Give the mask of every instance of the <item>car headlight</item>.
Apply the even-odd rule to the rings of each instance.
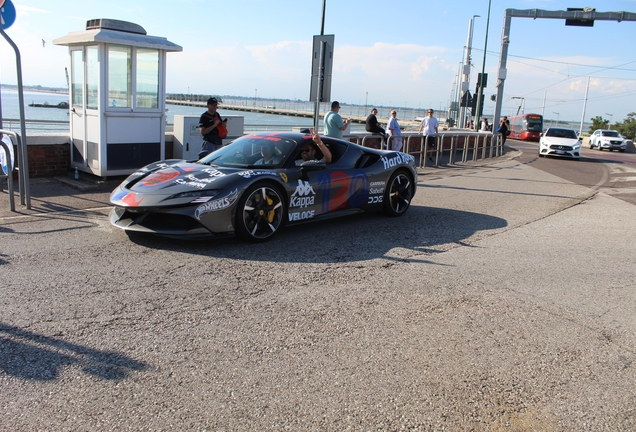
[[[170,199],[191,198],[206,197],[212,198],[217,195],[218,195],[219,191],[217,190],[200,190],[196,191],[190,191],[176,194],[168,198]]]

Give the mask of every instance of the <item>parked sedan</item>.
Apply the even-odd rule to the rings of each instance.
[[[621,152],[625,152],[626,148],[626,144],[625,140],[617,131],[613,130],[602,130],[598,129],[591,136],[589,142],[589,148],[592,149],[596,147],[599,150],[607,149],[608,151],[617,150]]]
[[[582,143],[582,138],[578,138],[576,131],[572,129],[559,127],[550,127],[543,133],[541,135],[539,143],[539,157],[550,156],[566,157],[579,160]]]
[[[417,173],[414,157],[404,153],[365,148],[346,141],[323,136],[322,141],[333,156],[328,164],[319,160],[322,156],[308,133],[258,133],[242,137],[198,161],[166,160],[143,167],[129,177],[113,191],[109,201],[115,206],[110,215],[111,224],[129,232],[134,231],[168,236],[203,237],[222,237],[236,234],[246,240],[257,242],[268,240],[284,226],[365,212],[383,211],[387,216],[401,216],[406,212],[416,191]],[[316,160],[306,160],[307,154],[316,151]]]

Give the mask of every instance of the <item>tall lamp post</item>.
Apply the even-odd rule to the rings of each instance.
[[[552,112],[557,115],[557,127],[559,124],[559,117],[560,113],[556,112]]]
[[[480,119],[482,115],[481,107],[483,96],[483,86],[486,60],[488,35],[489,25],[491,6],[491,0],[489,1],[486,30],[485,39],[483,59],[481,76],[482,78],[479,84],[477,103],[476,107],[475,126],[476,130],[479,130],[480,124],[481,123]]]
[[[607,113],[604,114],[610,116],[610,121],[608,125],[608,130],[611,126],[613,116],[613,114]]]
[[[466,49],[466,56],[463,65],[463,78],[462,83],[457,95],[458,106],[461,104],[461,98],[468,89],[469,91],[471,59],[472,43],[474,24],[474,20],[481,16],[477,15],[474,15],[469,21],[469,27],[467,44]],[[462,128],[466,122],[466,107],[460,107],[458,122]]]

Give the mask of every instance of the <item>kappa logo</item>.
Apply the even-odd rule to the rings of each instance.
[[[301,180],[298,180],[298,187],[297,185],[295,192],[291,195],[301,197],[311,195],[309,194],[315,195],[315,193],[312,187],[309,182],[305,182]]]
[[[295,190],[291,197],[290,204],[290,208],[305,208],[309,206],[314,205],[315,201],[315,192],[309,182],[305,182],[301,180],[298,180],[298,185]]]

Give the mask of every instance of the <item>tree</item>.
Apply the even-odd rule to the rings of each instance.
[[[590,127],[589,133],[592,134],[595,130],[600,129],[607,129],[609,126],[609,120],[604,119],[600,116],[598,116],[591,119],[592,123]]]
[[[616,129],[623,135],[633,140],[636,139],[636,112],[632,112],[627,115],[627,118],[623,122],[616,125]]]

